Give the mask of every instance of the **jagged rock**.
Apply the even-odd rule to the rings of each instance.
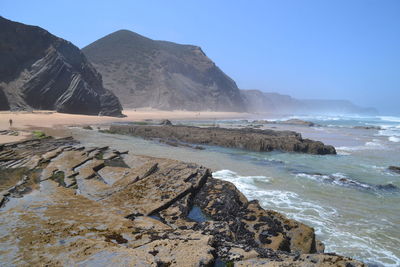
[[[223,221],[228,223],[231,236],[225,236],[222,238],[232,242],[235,240],[245,246],[250,247],[259,247],[290,252],[313,253],[316,251],[314,230],[307,226],[296,221],[291,220],[280,214],[275,212],[262,209],[257,201],[253,201],[249,202],[244,195],[239,192],[234,185],[228,182],[210,178],[195,197],[193,201],[193,205],[198,205],[204,211],[206,215],[216,221]]]
[[[184,45],[163,41],[156,41],[127,30],[120,30],[104,37],[81,49],[102,75],[106,87],[111,89],[120,99],[124,107],[130,108],[147,107],[169,110],[181,109],[190,110],[237,111],[244,111],[245,107],[238,88],[234,81],[219,69],[204,53],[199,46]]]
[[[246,128],[242,129],[206,128],[187,126],[143,126],[113,125],[109,128],[111,133],[125,134],[147,138],[155,138],[165,140],[179,141],[184,142],[197,144],[214,145],[233,148],[239,148],[254,151],[267,151],[278,150],[292,152],[297,152],[315,154],[336,154],[336,150],[333,146],[325,145],[321,142],[302,138],[300,134],[292,131],[284,131],[262,130]]]
[[[59,112],[68,113],[96,115],[121,116],[122,108],[115,94],[103,88],[101,76],[86,59],[82,52],[71,43],[55,36],[41,28],[22,24],[0,17],[0,110],[38,109],[55,110]]]
[[[210,266],[218,261],[233,262],[239,266],[283,266],[331,266],[363,266],[362,263],[340,256],[322,253],[323,245],[316,239],[312,228],[276,212],[262,209],[257,201],[249,201],[231,183],[212,178],[209,170],[196,164],[129,154],[112,150],[107,147],[83,147],[71,138],[56,139],[47,138],[24,141],[0,146],[0,195],[2,231],[2,241],[0,245],[1,262],[5,265],[25,265],[70,266],[81,265],[132,266]],[[30,161],[22,158],[38,157],[38,164],[32,166]],[[13,167],[17,161],[19,167]]]

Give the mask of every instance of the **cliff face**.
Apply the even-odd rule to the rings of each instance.
[[[239,90],[234,81],[221,71],[203,52],[198,46],[184,45],[162,41],[155,41],[126,30],[120,30],[102,38],[82,49],[86,56],[103,76],[106,87],[111,89],[120,99],[124,107],[134,108],[139,107],[150,107],[168,110],[180,109],[191,110],[238,111],[244,111],[245,107]]]
[[[59,112],[81,114],[120,116],[122,108],[116,96],[108,90],[104,89],[101,76],[87,60],[80,50],[71,43],[55,36],[41,28],[22,24],[0,17],[0,110],[39,109],[55,110]]]
[[[270,99],[266,97],[265,98],[265,93],[258,90],[241,90],[241,94],[246,106],[248,112],[256,113],[259,112],[272,111],[272,112],[276,110],[276,108],[274,102]]]

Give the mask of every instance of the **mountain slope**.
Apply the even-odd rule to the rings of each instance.
[[[273,101],[265,96],[265,93],[258,90],[240,90],[243,99],[246,107],[247,111],[253,113],[264,112],[269,111],[267,112],[272,112],[276,110],[277,109]]]
[[[113,93],[103,88],[101,76],[87,60],[81,51],[71,43],[55,36],[39,27],[22,24],[0,17],[0,110],[39,109],[57,110],[59,112],[81,114],[120,116],[122,107]]]
[[[360,107],[346,100],[311,99],[297,99],[290,96],[277,93],[265,92],[258,90],[241,90],[241,94],[244,99],[249,112],[265,112],[277,114],[355,114],[374,115],[378,114],[377,110],[373,108],[368,108]]]
[[[169,110],[179,109],[192,110],[239,111],[244,111],[245,107],[239,91],[234,81],[221,71],[203,52],[198,46],[184,45],[163,41],[155,41],[130,31],[120,30],[102,38],[82,49],[87,57],[102,75],[106,86],[112,90],[120,99],[124,107],[134,108],[141,107],[150,107]]]

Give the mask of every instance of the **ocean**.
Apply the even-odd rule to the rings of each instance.
[[[108,145],[117,149],[128,150],[132,153],[160,157],[165,157],[202,164],[212,169],[214,177],[234,183],[249,199],[258,199],[264,208],[279,211],[289,217],[314,227],[318,239],[326,245],[326,252],[334,252],[366,262],[370,266],[400,266],[400,175],[387,170],[390,165],[400,166],[400,117],[386,116],[365,117],[361,116],[298,116],[274,119],[281,120],[296,118],[314,122],[319,126],[312,127],[272,124],[265,127],[281,130],[293,130],[301,133],[303,137],[321,141],[336,146],[338,155],[313,155],[294,153],[272,152],[252,152],[241,150],[207,146],[202,151],[184,147],[173,147],[153,141],[127,136],[106,134],[75,128],[73,131],[74,137],[86,145]],[[253,124],[250,120],[213,120],[211,121],[191,121],[190,124],[204,126],[217,124],[221,127],[238,127]],[[357,126],[375,127],[371,129],[353,128]]]

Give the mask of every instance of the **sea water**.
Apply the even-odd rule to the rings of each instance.
[[[234,183],[249,199],[258,199],[264,208],[276,210],[292,218],[314,227],[318,239],[326,245],[326,252],[334,252],[361,260],[372,266],[400,266],[400,176],[388,170],[389,165],[400,165],[400,117],[319,116],[317,117],[305,116],[300,118],[320,125],[315,127],[281,125],[275,124],[262,127],[280,130],[294,130],[301,133],[303,137],[321,141],[336,146],[338,155],[312,155],[296,153],[270,152],[262,153],[215,147],[207,147],[202,151],[184,147],[172,147],[156,142],[128,136],[104,134],[80,129],[74,130],[74,136],[87,145],[105,145],[124,150],[129,149],[131,153],[170,158],[198,163],[213,169],[213,177]],[[230,127],[245,126],[252,123],[241,120],[210,121],[222,127]],[[355,126],[374,126],[380,129],[356,129]],[[206,125],[211,122],[192,121],[191,124]]]

